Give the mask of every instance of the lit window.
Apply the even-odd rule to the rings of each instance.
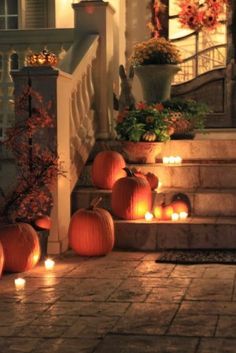
[[[0,29],[17,29],[18,27],[18,0],[0,0]]]

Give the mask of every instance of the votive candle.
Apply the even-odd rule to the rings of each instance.
[[[15,279],[14,283],[15,282],[16,291],[17,290],[23,290],[25,287],[26,280],[23,278],[19,278]]]
[[[45,259],[45,266],[46,270],[52,270],[53,269],[55,265],[55,261],[51,259],[47,259],[46,261]]]

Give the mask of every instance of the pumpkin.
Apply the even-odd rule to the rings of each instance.
[[[3,269],[4,263],[4,255],[3,248],[1,242],[0,243],[0,277],[1,277]]]
[[[43,216],[35,220],[35,224],[38,228],[43,229],[49,230],[51,227],[51,218],[49,216],[45,215],[46,216]]]
[[[173,210],[172,204],[167,205],[163,204],[162,205],[158,205],[154,207],[154,214],[155,218],[159,219],[160,220],[171,220],[172,215],[174,211]]]
[[[124,158],[121,154],[115,151],[102,151],[97,154],[93,162],[92,167],[91,175],[93,183],[96,187],[103,189],[112,189],[112,187],[117,180],[126,175],[123,169],[126,165]]]
[[[159,181],[158,177],[153,173],[149,172],[146,174],[145,175],[145,176],[147,179],[149,183],[152,190],[156,189],[158,187]]]
[[[172,198],[172,200],[171,204],[173,208],[174,212],[174,213],[178,213],[185,212],[189,215],[191,214],[191,204],[189,199],[188,196],[182,193],[177,193],[179,194],[175,194]]]
[[[32,269],[37,263],[40,257],[40,246],[38,236],[36,232],[32,226],[28,224],[24,223],[14,223],[16,224],[5,225],[0,228],[0,240],[2,244],[3,249],[5,258],[4,266],[4,270],[10,272],[23,272]]]
[[[150,186],[148,182],[145,178],[136,176],[128,168],[124,168],[128,176],[118,179],[112,189],[111,202],[112,208],[114,215],[122,219],[126,219],[128,220],[144,218],[146,212],[150,212],[152,204],[152,194]]]
[[[142,136],[142,140],[145,141],[149,142],[153,142],[157,140],[157,136],[155,132],[153,131],[149,131],[145,132]]]
[[[82,256],[101,256],[106,254],[110,252],[114,245],[114,223],[112,217],[108,211],[104,209],[97,207],[98,203],[100,202],[101,198],[95,198],[91,203],[90,207],[87,209],[80,209],[74,213],[71,219],[68,232],[69,240],[70,247],[78,254]]]

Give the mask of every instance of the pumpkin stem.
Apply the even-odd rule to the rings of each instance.
[[[122,169],[126,171],[124,172],[126,172],[128,177],[132,177],[135,176],[134,172],[130,169],[126,167]]]
[[[102,198],[103,197],[98,196],[96,197],[92,200],[88,209],[91,210],[92,210],[97,207],[100,202],[101,202]]]

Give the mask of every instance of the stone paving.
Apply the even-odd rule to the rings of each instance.
[[[0,353],[173,353],[236,353],[236,265],[187,265],[155,264],[155,253],[120,252],[115,251],[105,257],[95,258],[82,258],[69,252],[62,257],[56,259],[56,268],[47,272],[42,264],[30,271],[19,275],[26,279],[26,288],[22,291],[15,291],[14,280],[18,275],[4,275],[0,281]]]

